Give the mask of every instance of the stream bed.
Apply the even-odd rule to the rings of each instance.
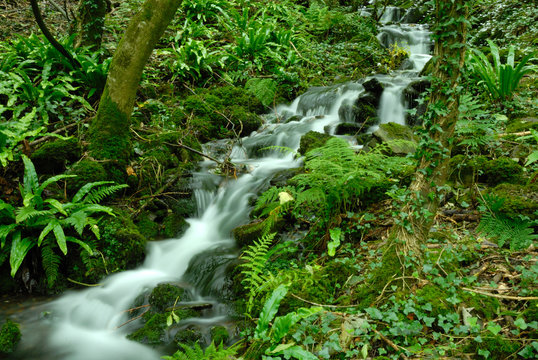
[[[288,105],[277,106],[273,114],[267,116],[263,127],[242,140],[232,149],[231,162],[247,170],[236,178],[214,174],[215,164],[209,160],[202,162],[193,177],[198,215],[188,220],[189,227],[182,237],[149,243],[148,254],[143,264],[136,269],[115,274],[104,279],[101,286],[68,292],[53,300],[48,299],[34,303],[13,315],[14,320],[20,322],[23,337],[12,359],[129,360],[157,360],[162,355],[155,349],[126,339],[126,334],[136,329],[136,322],[122,326],[129,320],[125,311],[130,308],[137,297],[163,282],[185,283],[193,301],[212,304],[200,317],[186,320],[207,328],[218,324],[228,326],[230,321],[230,309],[219,300],[217,294],[225,289],[225,268],[238,257],[239,251],[231,235],[232,229],[249,221],[250,200],[267,187],[273,175],[279,171],[301,166],[301,161],[290,151],[284,152],[272,147],[283,147],[297,151],[302,136],[309,131],[334,134],[337,126],[342,120],[339,114],[341,106],[355,101],[366,93],[363,83],[369,79],[356,82],[311,89]],[[418,78],[418,74],[428,60],[431,46],[427,29],[421,26],[408,24],[393,24],[404,16],[396,9],[389,9],[382,19],[386,24],[382,26],[379,38],[386,47],[396,42],[410,51],[410,57],[403,69],[387,75],[373,75],[384,87],[379,103],[378,115],[380,123],[393,122],[405,124],[407,104],[403,92],[410,83]],[[224,146],[221,142],[206,145],[204,151],[211,154],[213,148]],[[212,259],[218,259],[211,267],[203,264]],[[262,157],[257,156],[261,148],[265,149]]]

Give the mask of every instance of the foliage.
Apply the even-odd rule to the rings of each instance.
[[[255,297],[259,294],[260,288],[268,279],[267,275],[263,272],[273,252],[269,251],[272,242],[276,234],[272,233],[273,234],[263,234],[263,236],[246,250],[244,252],[241,257],[246,262],[240,265],[241,273],[244,278],[242,283],[247,291],[249,298],[247,304],[247,314],[251,312]]]
[[[524,75],[536,70],[536,67],[527,63],[535,56],[534,52],[527,55],[521,59],[516,67],[514,63],[515,53],[515,48],[512,44],[509,48],[506,64],[502,64],[500,58],[499,49],[492,40],[488,40],[491,54],[493,58],[493,66],[490,62],[485,54],[477,49],[473,49],[469,59],[471,69],[481,78],[481,82],[485,87],[491,97],[496,100],[503,101],[511,99],[521,80]]]
[[[524,250],[538,238],[538,234],[535,234],[533,227],[537,223],[529,221],[528,217],[510,218],[499,211],[503,205],[504,199],[486,194],[482,203],[482,215],[478,230],[484,234],[496,240],[497,244],[502,248],[507,242],[511,250]]]
[[[0,354],[5,354],[12,353],[17,345],[21,338],[21,333],[19,327],[19,325],[12,321],[7,319],[2,325],[0,332]]]
[[[217,346],[212,342],[204,351],[197,342],[193,347],[185,344],[180,343],[182,350],[179,350],[171,356],[163,356],[162,358],[166,360],[227,360],[235,358],[238,350],[236,346],[232,346],[225,349],[222,343]]]
[[[291,330],[298,322],[311,316],[321,311],[321,307],[305,308],[300,308],[295,312],[291,312],[283,316],[275,317],[282,300],[287,294],[288,290],[285,285],[280,285],[274,290],[265,303],[259,317],[257,325],[252,340],[259,341],[269,342],[269,346],[265,350],[265,355],[274,356],[282,355],[286,358],[293,358],[301,360],[307,359],[308,360],[317,359],[313,354],[292,342],[281,344],[281,341],[289,334]],[[272,327],[269,326],[272,320]]]
[[[58,274],[59,259],[55,252],[56,247],[66,256],[68,249],[67,242],[75,243],[91,254],[93,249],[81,238],[86,227],[99,239],[99,230],[95,216],[100,213],[114,215],[112,208],[96,204],[107,196],[127,186],[125,185],[111,185],[112,182],[87,183],[73,197],[71,201],[63,203],[54,198],[47,198],[43,195],[45,189],[63,179],[71,177],[73,175],[56,175],[39,184],[37,173],[30,159],[23,155],[23,160],[25,167],[23,184],[20,185],[20,191],[23,202],[23,206],[15,207],[0,200],[0,210],[2,215],[0,229],[1,247],[3,251],[10,251],[11,276],[14,277],[30,250],[36,246],[41,248],[42,264],[47,276],[47,282],[50,288],[55,282]],[[65,231],[69,229],[74,230],[75,237]]]

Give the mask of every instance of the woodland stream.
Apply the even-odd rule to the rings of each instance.
[[[136,327],[135,322],[119,327],[128,320],[125,310],[131,308],[135,298],[161,282],[182,282],[191,293],[192,301],[212,304],[201,317],[185,320],[206,329],[216,324],[228,326],[230,309],[217,299],[224,290],[224,271],[227,265],[238,257],[238,250],[231,235],[232,229],[247,222],[250,209],[249,200],[266,187],[274,174],[279,171],[300,166],[302,162],[291,153],[269,148],[263,151],[263,157],[256,157],[260,149],[276,146],[297,150],[301,136],[309,131],[335,133],[335,128],[341,121],[339,111],[342,104],[353,102],[365,92],[364,81],[311,89],[287,106],[279,105],[272,114],[266,116],[266,123],[261,129],[240,141],[232,151],[230,160],[247,170],[236,179],[215,174],[215,164],[208,160],[201,163],[198,172],[192,175],[198,209],[198,215],[188,220],[190,227],[180,238],[150,243],[146,261],[137,269],[115,274],[103,280],[101,286],[70,292],[51,302],[47,302],[18,314],[15,319],[22,324],[23,339],[13,357],[17,359],[72,359],[76,360],[119,359],[139,360],[159,359],[160,354],[151,348],[126,339],[125,335]],[[419,25],[397,24],[405,14],[397,9],[389,8],[383,18],[379,39],[386,47],[396,42],[411,53],[409,60],[403,64],[403,69],[390,74],[374,76],[384,87],[378,112],[381,123],[394,122],[405,124],[406,105],[403,94],[404,89],[414,80],[429,58],[430,43],[428,31]],[[224,143],[206,144],[204,151],[211,154],[215,148],[224,147]]]

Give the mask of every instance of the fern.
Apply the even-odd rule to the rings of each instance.
[[[535,234],[532,226],[536,224],[525,217],[515,218],[508,217],[501,212],[499,212],[505,199],[485,194],[482,208],[488,210],[483,213],[479,224],[477,230],[483,234],[495,240],[501,248],[508,242],[510,249],[514,251],[526,249],[538,238],[538,234]]]
[[[263,237],[247,248],[241,257],[246,262],[240,265],[244,279],[242,283],[248,292],[249,297],[247,305],[247,314],[252,310],[254,299],[259,292],[259,288],[269,279],[264,273],[266,263],[271,256],[269,249],[276,233],[262,235]]]
[[[255,78],[251,78],[246,82],[245,87],[248,93],[253,95],[265,106],[270,106],[273,104],[276,92],[276,83],[274,80],[266,78],[265,79]]]
[[[168,360],[227,360],[234,359],[237,353],[237,346],[232,346],[225,349],[222,343],[218,346],[215,346],[214,342],[212,342],[204,351],[197,342],[192,347],[188,345],[180,343],[182,350],[178,350],[176,353],[171,356],[165,356],[161,358]]]
[[[78,202],[91,203],[93,204],[101,202],[105,197],[111,195],[117,191],[128,186],[125,184],[104,186],[104,185],[113,184],[115,183],[111,181],[100,181],[86,184],[75,194],[72,201],[74,203]]]
[[[46,277],[49,288],[51,288],[54,284],[56,282],[59,271],[59,266],[61,262],[61,257],[54,252],[51,242],[47,240],[43,244],[41,249],[42,265],[45,272]]]

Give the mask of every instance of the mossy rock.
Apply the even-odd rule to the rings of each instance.
[[[462,291],[459,296],[468,308],[472,308],[480,314],[480,318],[489,320],[493,320],[498,317],[501,306],[498,299],[477,294],[468,292]]]
[[[538,183],[532,183],[527,185],[513,184],[501,184],[487,191],[489,194],[505,199],[501,207],[500,211],[509,217],[516,218],[520,215],[528,216],[532,219],[537,219],[535,212],[538,211]]]
[[[500,335],[495,335],[489,334],[486,336],[482,337],[482,341],[480,343],[473,341],[462,350],[467,353],[472,352],[477,353],[479,349],[489,351],[489,359],[505,359],[518,352],[521,346],[521,344],[517,341],[513,341],[504,338]]]
[[[355,123],[340,123],[336,126],[335,133],[337,135],[356,135],[360,133],[361,131],[365,130],[363,126],[359,124]]]
[[[480,171],[478,178],[479,181],[486,183],[491,186],[503,183],[511,183],[513,184],[522,182],[523,167],[513,160],[505,157],[502,157],[487,161],[483,166],[478,168]]]
[[[377,130],[373,134],[374,139],[367,146],[372,147],[379,143],[387,144],[389,148],[394,155],[405,155],[415,152],[417,145],[417,138],[414,134],[412,129],[406,126],[390,122],[392,123],[381,124]]]
[[[160,225],[155,221],[156,215],[148,211],[144,211],[144,212],[140,214],[137,218],[136,225],[142,235],[149,239],[153,239],[157,238],[160,232]]]
[[[3,325],[0,331],[0,354],[7,354],[12,353],[15,349],[21,338],[21,333],[18,324],[8,319],[7,319]]]
[[[94,276],[98,278],[106,273],[104,267],[109,271],[118,271],[132,268],[140,264],[143,260],[145,256],[146,239],[140,232],[136,225],[133,223],[128,214],[120,210],[116,210],[117,217],[103,217],[98,224],[100,231],[101,238],[97,243],[97,248],[103,254],[106,264],[102,264],[98,267],[91,269]]]
[[[238,246],[242,248],[243,247],[253,244],[253,242],[261,237],[265,232],[269,233],[281,230],[283,227],[285,222],[282,218],[278,218],[276,222],[271,227],[267,228],[269,220],[256,220],[248,224],[243,225],[239,226],[232,230],[232,234]]]
[[[313,131],[309,131],[301,137],[300,144],[298,151],[300,154],[304,155],[313,149],[318,148],[324,146],[329,139],[333,138],[333,136]]]
[[[215,326],[210,329],[210,333],[212,341],[216,344],[226,343],[229,340],[230,336],[226,327],[222,326]]]
[[[185,289],[175,285],[165,283],[158,285],[154,288],[149,296],[148,300],[152,308],[159,312],[164,312],[168,309],[174,306],[175,303],[186,299]]]
[[[84,159],[79,162],[75,164],[69,169],[68,174],[77,176],[72,178],[67,179],[67,189],[69,193],[76,193],[80,188],[88,183],[93,182],[101,181],[110,180],[110,179],[104,166],[103,167],[103,162],[99,162],[88,159]]]
[[[57,174],[63,172],[67,164],[80,160],[82,149],[76,138],[71,138],[66,140],[58,139],[54,141],[46,143],[38,149],[31,155],[31,159],[38,173],[43,174]]]
[[[148,311],[143,316],[143,320],[145,321],[144,326],[132,333],[127,336],[128,339],[144,344],[153,345],[159,345],[164,343],[165,339],[165,331],[167,328],[167,314],[161,313],[155,313]]]
[[[163,223],[161,234],[163,236],[166,238],[171,238],[179,236],[183,232],[187,229],[188,225],[184,217],[172,211],[164,218]]]
[[[200,328],[194,325],[191,325],[187,327],[178,331],[177,332],[174,337],[174,341],[177,345],[181,344],[191,346],[203,339],[203,334]]]
[[[509,122],[509,123],[506,128],[506,132],[509,133],[517,133],[532,130],[530,129],[537,130],[538,130],[538,119],[536,118],[531,117],[527,117],[525,118],[517,119]]]
[[[406,124],[412,127],[417,126],[422,126],[422,117],[426,111],[427,103],[419,103],[420,98],[427,90],[430,86],[430,81],[423,79],[411,82],[404,90],[403,94],[408,104],[409,109],[415,109],[414,115],[409,112],[406,113]]]
[[[449,296],[444,290],[437,286],[432,284],[428,284],[423,287],[417,290],[415,294],[419,298],[422,303],[430,303],[432,306],[432,315],[436,316],[440,314],[445,314],[449,312],[454,311],[454,307],[452,305],[445,301]]]

